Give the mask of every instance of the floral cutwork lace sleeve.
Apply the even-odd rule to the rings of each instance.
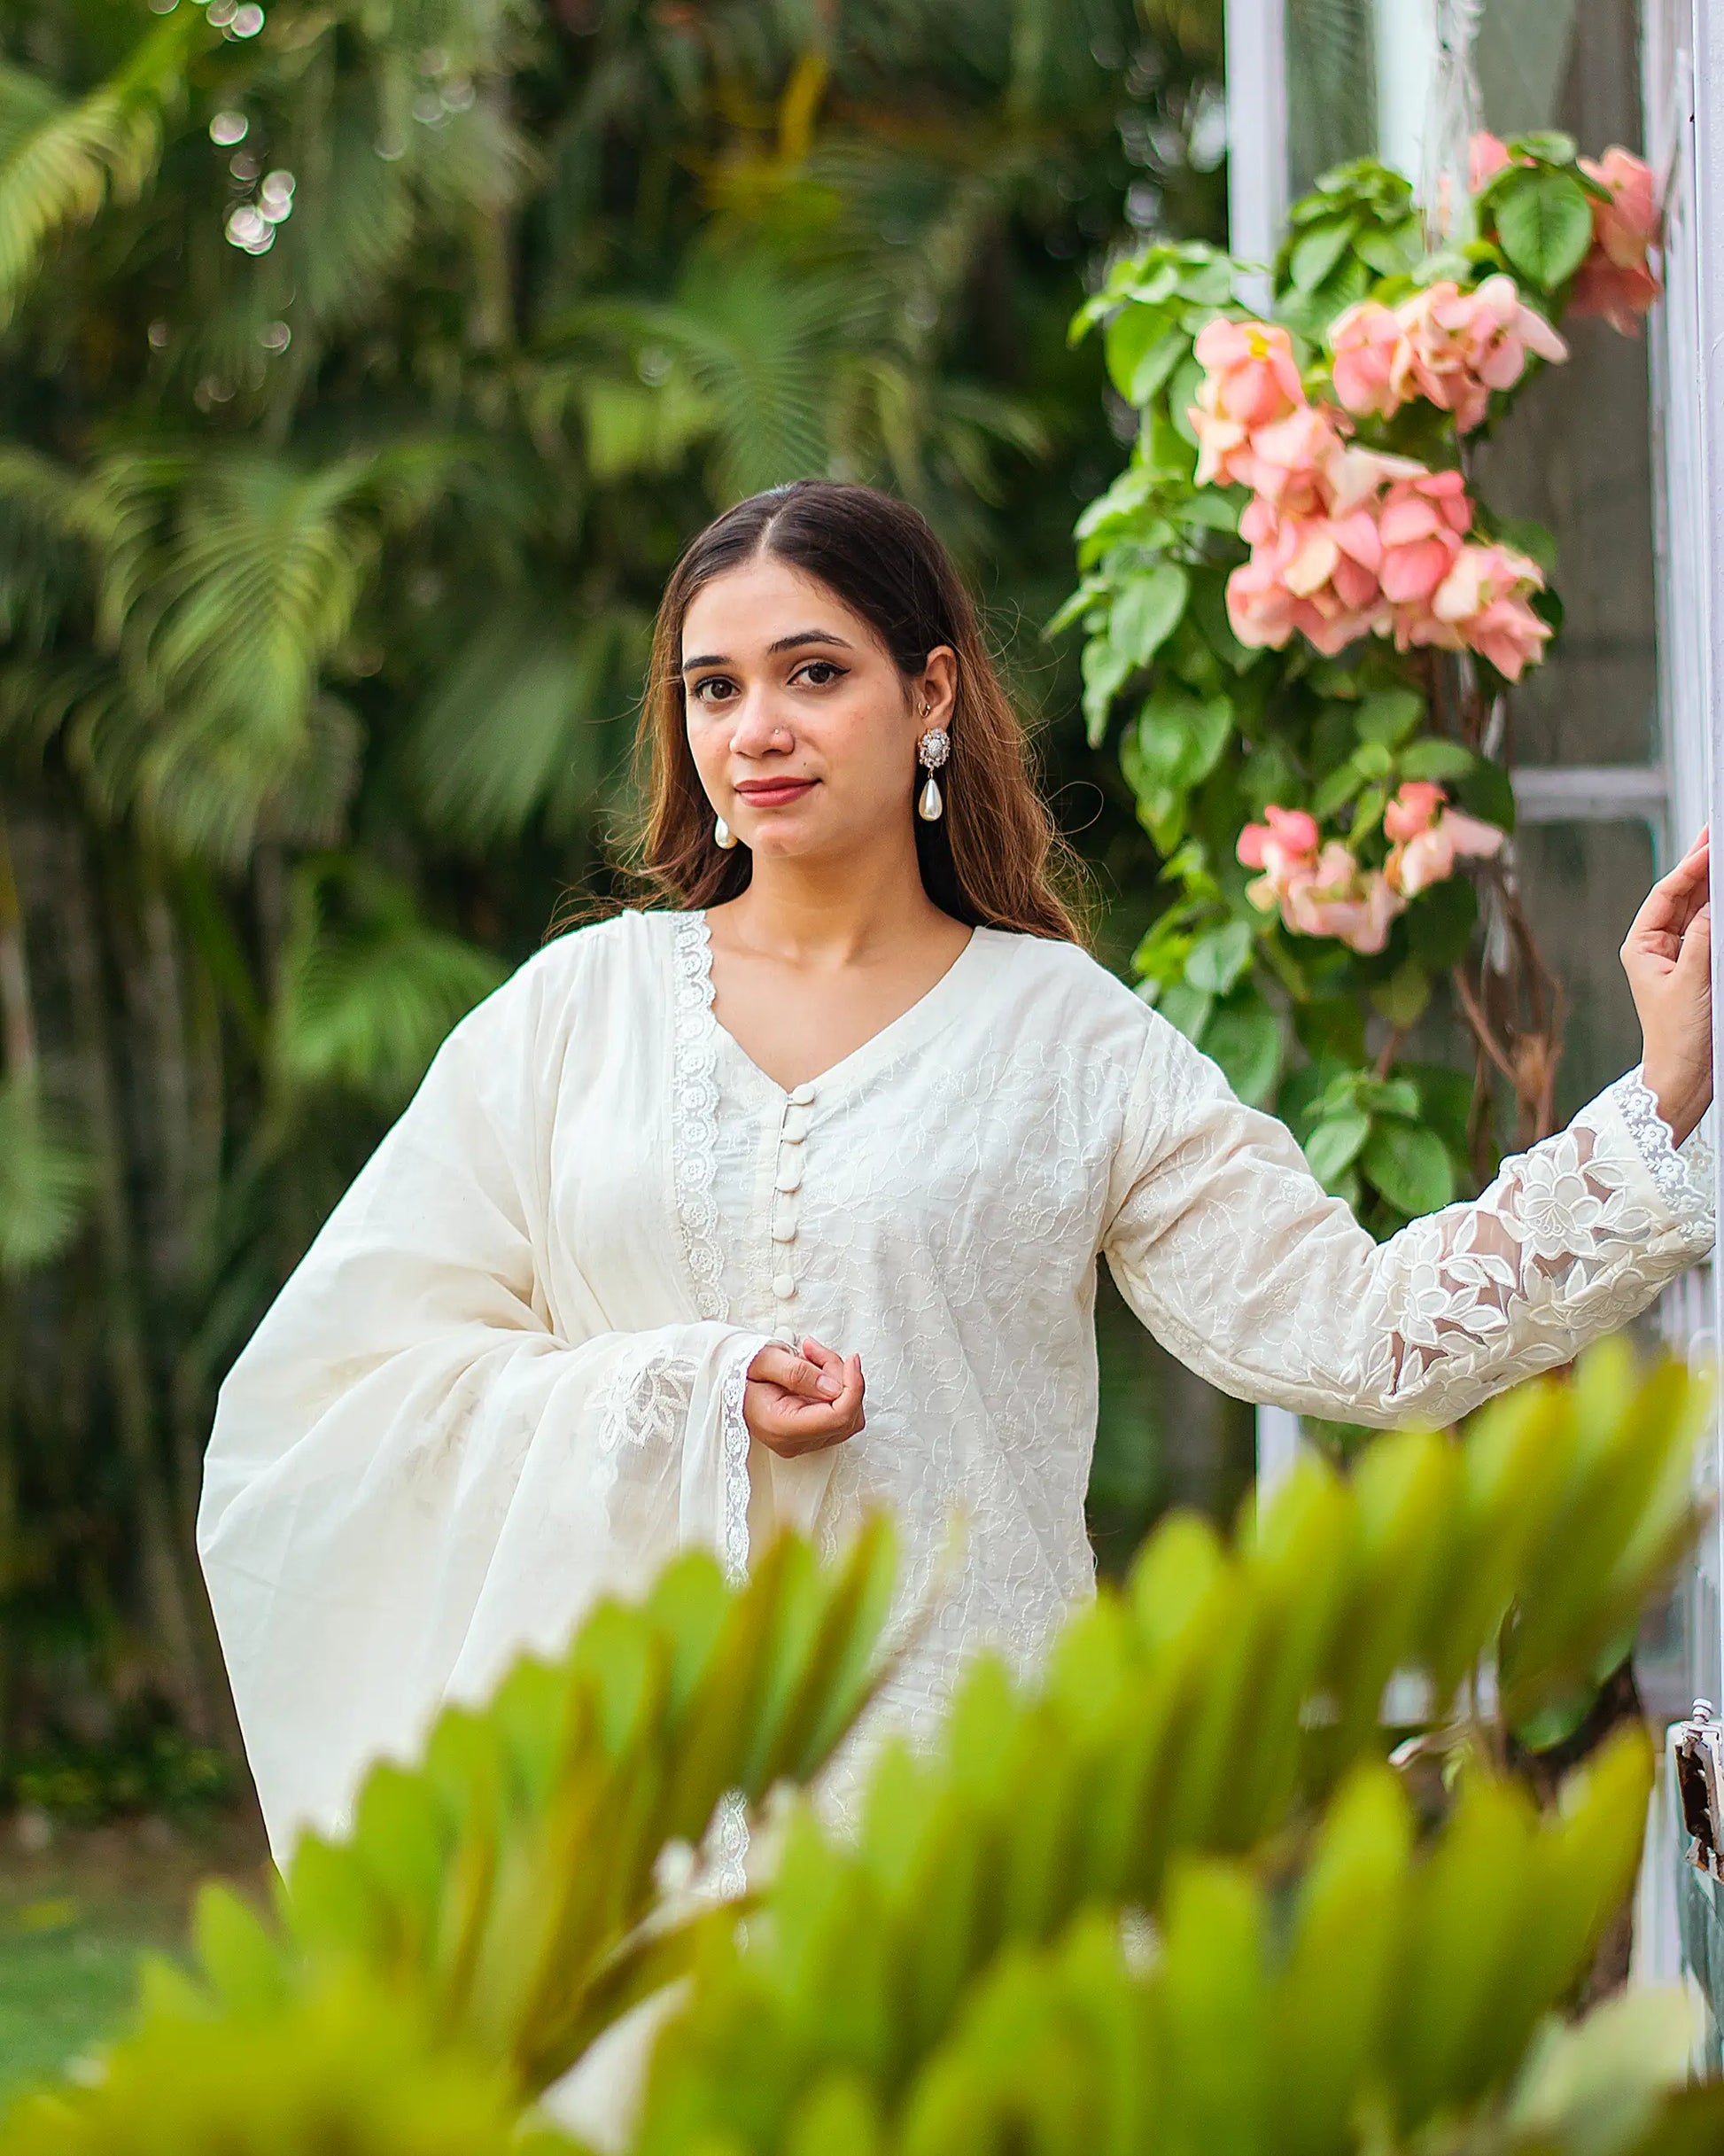
[[[1211,1382],[1235,1395],[1340,1419],[1382,1424],[1456,1419],[1507,1383],[1569,1360],[1584,1344],[1638,1316],[1665,1285],[1709,1250],[1713,1238],[1712,1159],[1697,1138],[1677,1151],[1638,1070],[1615,1082],[1560,1132],[1509,1160],[1483,1195],[1416,1221],[1380,1247],[1318,1186],[1285,1125],[1239,1103],[1215,1066],[1166,1025],[1155,1027],[1140,1075],[1136,1127],[1104,1249],[1122,1290],[1158,1339]]]

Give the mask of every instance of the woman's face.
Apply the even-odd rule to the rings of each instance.
[[[688,740],[702,784],[717,813],[757,856],[834,858],[897,827],[907,831],[917,781],[916,745],[922,733],[948,720],[955,672],[953,654],[941,646],[920,680],[906,682],[871,627],[821,582],[771,557],[760,556],[711,580],[697,592],[686,614],[682,634],[682,673]]]

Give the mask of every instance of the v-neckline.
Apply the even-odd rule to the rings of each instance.
[[[672,916],[677,930],[689,935],[697,952],[700,1004],[706,1025],[738,1062],[780,1104],[807,1099],[855,1083],[880,1063],[921,1036],[939,1020],[956,987],[973,968],[990,932],[978,925],[947,969],[912,1004],[835,1062],[789,1088],[782,1086],[759,1065],[716,1014],[710,922],[703,909]]]

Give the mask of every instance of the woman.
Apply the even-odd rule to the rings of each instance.
[[[253,1771],[277,1851],[307,1823],[338,1829],[368,1761],[409,1749],[442,1698],[481,1696],[523,1646],[555,1649],[598,1592],[640,1588],[679,1545],[708,1544],[734,1569],[783,1522],[834,1543],[877,1506],[901,1522],[907,1598],[919,1595],[959,1514],[967,1526],[956,1576],[874,1718],[916,1732],[935,1716],[960,1657],[985,1640],[1029,1663],[1093,1578],[1082,1510],[1097,1407],[1092,1304],[1098,1252],[1145,1326],[1207,1378],[1237,1395],[1357,1421],[1447,1420],[1633,1317],[1712,1243],[1709,1178],[1684,1144],[1711,1100],[1707,855],[1704,838],[1643,906],[1623,953],[1643,1027],[1644,1061],[1556,1136],[1508,1163],[1484,1197],[1415,1223],[1379,1249],[1315,1181],[1283,1125],[1239,1104],[1212,1062],[1085,953],[1049,877],[1051,830],[966,594],[921,518],[868,489],[807,483],[743,502],[694,541],[663,602],[646,710],[653,765],[648,861],[667,900],[555,940],[454,1031],[407,1112],[340,1204],[226,1382],[209,1454],[199,1540]],[[835,1769],[831,1802],[854,1787],[855,1759]]]

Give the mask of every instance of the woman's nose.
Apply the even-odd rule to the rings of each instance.
[[[734,753],[748,756],[758,756],[786,748],[790,736],[781,719],[775,714],[773,697],[761,691],[746,695],[736,714],[729,743]]]

